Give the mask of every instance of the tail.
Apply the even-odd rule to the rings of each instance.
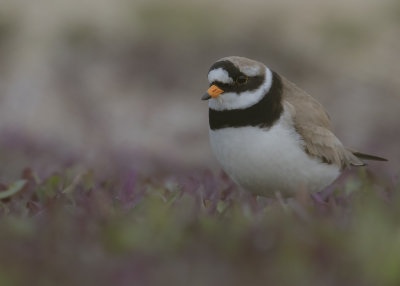
[[[389,161],[387,159],[377,156],[363,153],[355,151],[349,148],[345,148],[349,151],[351,160],[349,162],[350,165],[355,166],[365,166],[366,164],[363,160],[385,161]]]
[[[363,153],[359,152],[352,151],[353,154],[357,157],[364,160],[382,161],[388,161],[388,159],[373,155]]]

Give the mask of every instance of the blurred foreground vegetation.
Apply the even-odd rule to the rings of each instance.
[[[143,176],[131,170],[119,170],[118,175],[98,177],[94,172],[69,168],[42,178],[31,169],[25,169],[19,179],[9,185],[1,184],[0,200],[0,285],[400,285],[400,183],[376,177],[363,168],[348,175],[338,186],[330,188],[314,199],[303,193],[284,202],[282,198],[254,200],[251,196],[236,189],[224,175],[215,176],[205,171],[182,176],[164,175],[157,179]]]

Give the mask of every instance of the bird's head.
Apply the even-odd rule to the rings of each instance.
[[[223,58],[215,62],[211,67],[208,74],[208,79],[210,86],[206,93],[203,95],[202,100],[209,100],[209,108],[217,110],[223,110],[244,109],[253,105],[260,101],[269,90],[271,88],[273,75],[271,71],[263,64],[259,62],[242,57],[232,56]]]

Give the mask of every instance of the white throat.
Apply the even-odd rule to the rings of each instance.
[[[219,96],[217,98],[213,98],[209,100],[209,108],[216,110],[223,110],[244,109],[253,105],[259,102],[263,97],[270,89],[272,85],[273,77],[272,73],[269,68],[266,67],[265,80],[263,84],[259,88],[255,90],[243,92],[239,94],[234,92],[229,92],[223,93]]]

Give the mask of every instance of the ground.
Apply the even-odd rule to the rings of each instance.
[[[72,166],[42,175],[29,168],[24,169],[19,179],[1,185],[0,200],[0,285],[240,285],[399,285],[400,246],[399,223],[400,184],[396,178],[375,175],[364,168],[348,172],[335,184],[313,198],[306,193],[300,193],[294,198],[255,198],[240,190],[223,174],[214,174],[206,170],[178,174],[166,172],[151,176],[146,176],[115,162],[110,162],[114,167],[114,173],[100,173]]]

